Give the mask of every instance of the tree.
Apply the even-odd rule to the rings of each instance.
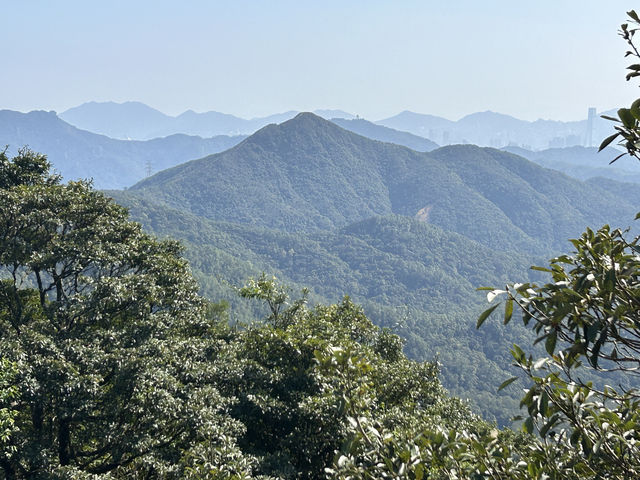
[[[616,123],[615,127],[616,132],[605,139],[601,144],[599,150],[601,151],[615,140],[619,139],[618,144],[624,148],[624,152],[613,159],[610,163],[614,163],[618,159],[627,154],[640,160],[640,98],[633,102],[629,108],[620,108],[617,112],[618,118],[607,116],[602,117]],[[634,42],[634,37],[640,28],[640,17],[634,10],[627,12],[629,19],[628,23],[622,23],[619,35],[627,42],[628,49],[625,54],[625,57],[632,57],[640,62],[640,52]],[[627,81],[640,76],[640,63],[633,63],[626,68],[631,71],[626,76]]]
[[[19,413],[12,418],[16,428],[3,440],[0,462],[3,479],[133,472],[134,468],[152,475],[176,473],[182,454],[200,439],[230,437],[239,428],[219,413],[228,403],[215,388],[218,364],[214,362],[220,343],[216,321],[206,316],[206,306],[175,241],[159,241],[142,232],[140,226],[128,220],[127,211],[82,181],[62,184],[58,176],[50,174],[46,157],[24,149],[13,159],[0,152],[0,356],[15,367],[10,396],[0,394],[0,409],[10,407]]]
[[[537,359],[516,345],[512,350],[515,365],[523,372],[529,384],[520,405],[527,408],[523,428],[539,437],[527,459],[531,470],[560,478],[637,478],[640,474],[640,395],[636,388],[638,369],[640,365],[640,264],[638,238],[627,241],[623,232],[605,226],[595,232],[589,229],[578,239],[572,240],[575,250],[572,255],[562,255],[552,260],[548,268],[533,267],[545,271],[551,276],[551,281],[543,285],[525,283],[508,285],[502,290],[488,292],[491,300],[497,295],[506,295],[504,322],[510,321],[515,305],[519,307],[524,325],[529,325],[537,336],[535,343],[543,343],[547,354]],[[479,326],[496,306],[484,312],[479,320]],[[515,377],[502,385],[508,385]]]
[[[482,424],[463,402],[450,398],[438,379],[438,368],[435,363],[410,361],[402,352],[402,341],[397,335],[373,325],[361,309],[347,297],[337,304],[308,307],[304,293],[299,300],[291,301],[287,292],[275,279],[263,276],[240,290],[242,296],[263,301],[269,310],[265,323],[252,325],[239,333],[237,355],[241,375],[229,383],[230,390],[224,392],[239,399],[231,410],[233,417],[246,425],[248,431],[237,440],[243,451],[260,459],[255,472],[281,478],[323,478],[333,459],[351,455],[354,462],[361,462],[360,449],[369,447],[360,440],[358,423],[376,422],[408,438],[427,424],[461,425]]]
[[[637,389],[640,362],[640,237],[627,240],[627,233],[605,226],[596,231],[589,229],[579,238],[572,240],[575,252],[552,259],[548,268],[532,267],[550,275],[551,281],[543,285],[525,283],[507,285],[504,290],[491,290],[487,296],[490,301],[499,295],[505,295],[504,322],[508,323],[514,313],[514,304],[519,308],[524,324],[530,326],[537,337],[534,343],[543,343],[547,355],[537,359],[516,345],[511,349],[515,364],[529,381],[520,405],[527,408],[523,429],[538,436],[527,456],[527,471],[534,478],[545,475],[557,478],[636,478],[640,476],[640,393]],[[640,98],[628,108],[618,109],[618,118],[604,117],[617,123],[616,132],[602,142],[600,151],[617,138],[626,152],[613,159],[611,164],[626,153],[640,159]],[[635,11],[629,11],[630,22],[621,26],[620,34],[630,48],[625,55],[640,58],[640,53],[633,42],[640,20]],[[640,64],[631,64],[627,80],[640,76]],[[494,305],[480,315],[478,326],[499,306]],[[502,388],[515,381],[515,377],[504,382]]]

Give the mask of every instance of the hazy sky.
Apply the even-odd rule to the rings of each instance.
[[[636,84],[625,82],[625,44],[616,32],[635,2],[616,0],[406,0],[330,0],[128,1],[0,0],[2,23],[0,30],[0,108],[25,111],[36,109],[61,111],[87,101],[140,101],[171,115],[190,109],[201,111],[214,110],[249,117],[289,110],[340,108],[376,121],[406,109],[455,119],[474,111],[492,110],[531,120],[545,118],[568,120],[584,118],[589,105],[602,110],[629,104],[640,92]]]

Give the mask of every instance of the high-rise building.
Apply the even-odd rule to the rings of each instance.
[[[587,147],[592,147],[593,139],[593,135],[594,125],[596,114],[596,108],[590,107],[588,110],[588,114],[586,130],[585,139],[585,144],[583,144]]]

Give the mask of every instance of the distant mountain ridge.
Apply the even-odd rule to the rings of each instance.
[[[619,151],[609,146],[600,152],[594,147],[589,148],[580,146],[547,149],[539,151],[532,151],[513,146],[504,148],[504,150],[518,155],[545,167],[560,171],[575,178],[586,180],[600,177],[615,180],[621,182],[628,182],[640,184],[640,162],[636,159],[625,155],[610,166],[609,162],[619,155]]]
[[[373,123],[363,119],[357,119],[331,118],[330,121],[345,129],[368,138],[384,142],[405,146],[419,152],[424,152],[431,151],[439,147],[436,143],[428,139],[406,132],[394,129]]]
[[[167,115],[140,102],[89,102],[69,109],[59,114],[60,118],[79,128],[108,136],[112,138],[144,140],[167,136],[178,133],[206,137],[221,135],[237,135],[250,134],[266,125],[273,123],[280,123],[294,117],[299,111],[290,111],[257,118],[245,119],[229,114],[212,111],[200,113],[188,110],[177,116]],[[339,117],[351,119],[355,116],[340,110],[317,110],[318,114],[326,118]]]
[[[45,152],[55,168],[67,179],[94,178],[96,188],[110,189],[128,187],[152,173],[195,159],[230,148],[244,139],[246,135],[230,136],[221,135],[209,138],[182,134],[176,134],[144,141],[114,139],[77,128],[60,119],[54,112],[35,111],[24,113],[0,109],[0,144],[10,145],[10,154],[15,154],[18,148],[27,145],[34,150]],[[332,119],[337,123],[341,123],[346,128],[373,139],[400,144],[416,150],[425,151],[437,148],[436,144],[426,139],[361,120]],[[278,116],[268,117],[274,123],[290,117],[293,111]],[[187,112],[178,118],[186,125],[192,115]],[[156,115],[153,110],[149,111],[146,107],[142,109],[149,116]],[[327,111],[326,114],[336,114],[336,111]],[[216,114],[210,113],[210,117],[215,118]]]
[[[533,122],[521,120],[511,116],[489,111],[473,113],[455,121],[436,116],[405,111],[397,115],[374,122],[380,125],[405,131],[430,139],[441,145],[465,143],[500,148],[512,145],[532,150],[546,149],[552,147],[570,147],[576,145],[584,146],[587,141],[587,120],[563,122],[539,119]],[[594,146],[611,133],[612,124],[598,116],[594,118],[591,137]],[[601,112],[606,114],[611,112]]]
[[[531,150],[538,150],[579,145],[584,146],[588,143],[587,120],[573,121],[553,121],[540,119],[532,122],[518,119],[512,116],[489,111],[472,113],[456,121],[432,115],[404,111],[396,115],[373,123],[428,139],[440,145],[467,143],[498,148],[516,146]],[[246,119],[229,114],[213,111],[199,113],[188,110],[177,116],[170,116],[139,102],[89,102],[59,113],[60,118],[79,128],[119,139],[137,139],[144,140],[179,133],[202,136],[250,134],[271,123],[280,123],[290,119],[301,112],[289,111],[258,118]],[[611,133],[611,123],[597,116],[593,120],[591,135],[592,147]],[[342,118],[348,120],[357,120],[355,116],[342,110],[316,110],[314,113],[326,119]]]
[[[175,135],[147,141],[128,141],[114,139],[79,129],[63,121],[53,112],[36,111],[24,113],[7,110],[0,110],[0,144],[9,146],[9,154],[15,154],[18,149],[25,146],[39,152],[45,153],[55,169],[66,179],[93,178],[96,188],[123,188],[131,185],[145,177],[150,172],[156,172],[189,160],[225,150],[233,146],[246,137],[242,136],[235,137],[225,136],[206,138],[183,135]]]

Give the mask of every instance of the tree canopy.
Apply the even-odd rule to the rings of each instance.
[[[0,357],[14,367],[9,381],[13,390],[0,396],[1,406],[19,412],[9,417],[16,428],[2,438],[5,446],[0,454],[0,465],[6,478],[26,478],[74,471],[100,475],[144,461],[152,471],[174,463],[194,438],[223,427],[217,416],[226,403],[214,387],[215,334],[186,263],[180,256],[180,247],[175,241],[159,241],[142,232],[140,226],[128,220],[126,210],[96,191],[86,181],[61,184],[58,176],[49,174],[45,157],[24,149],[13,160],[0,153]]]

